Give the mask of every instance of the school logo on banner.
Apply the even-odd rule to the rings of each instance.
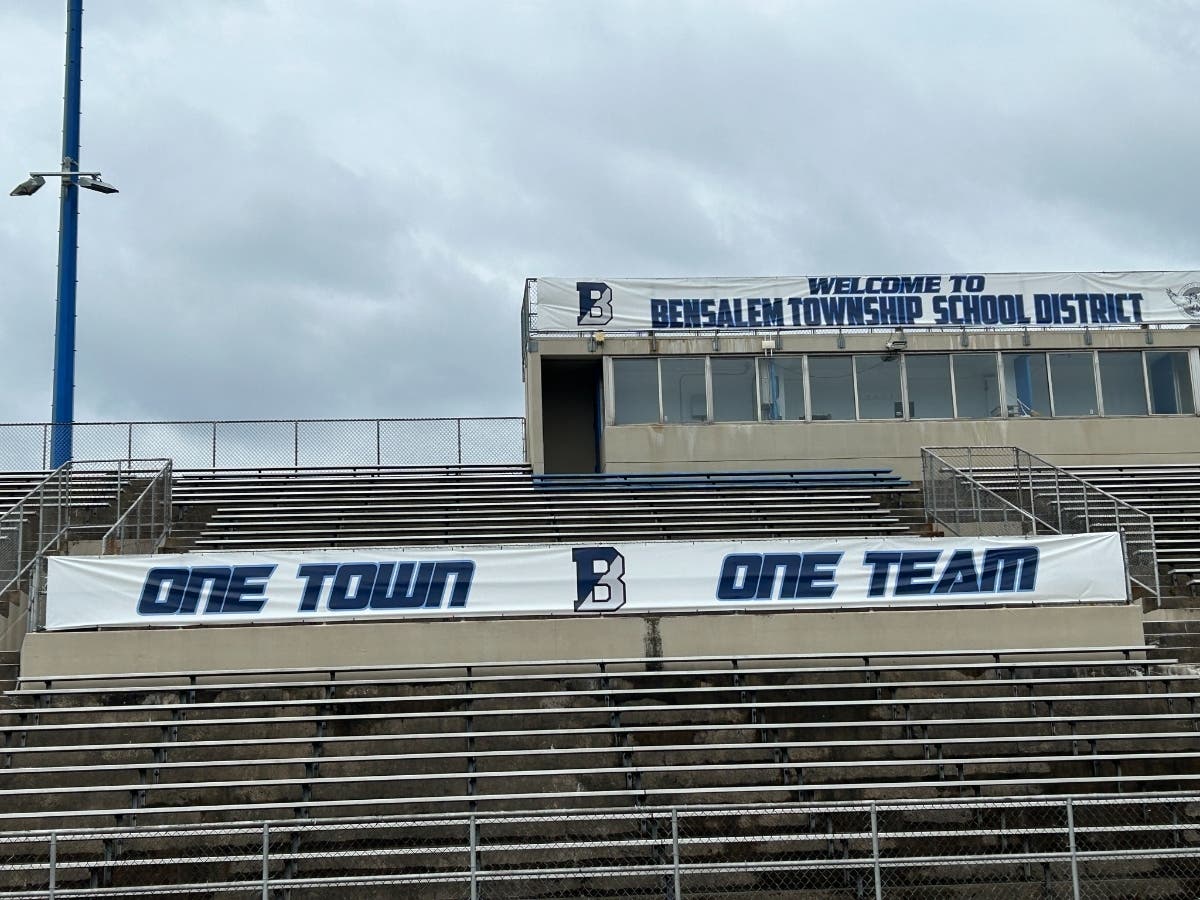
[[[1194,318],[1200,318],[1200,282],[1193,282],[1184,285],[1178,292],[1166,289],[1167,295],[1181,311]]]
[[[587,282],[575,282],[579,300],[579,313],[577,321],[578,325],[601,326],[606,325],[611,322],[613,317],[612,294],[610,287],[604,282]]]
[[[625,557],[613,547],[583,547],[572,549],[572,556],[576,569],[577,597],[574,608],[576,612],[613,612],[624,606],[627,600],[624,578],[625,572]]]

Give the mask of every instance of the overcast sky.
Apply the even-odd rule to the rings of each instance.
[[[522,413],[518,311],[525,276],[676,276],[902,272],[1199,268],[1200,6],[1191,0],[931,2],[677,2],[298,0],[89,0],[84,13],[82,168],[100,170],[122,193],[81,197],[77,379],[78,419],[477,415]],[[44,421],[49,416],[58,207],[53,185],[30,199],[5,195],[29,170],[56,168],[61,142],[65,3],[60,0],[1,0],[0,13],[0,367],[4,421]]]

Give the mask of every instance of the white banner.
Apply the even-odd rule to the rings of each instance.
[[[1029,539],[971,537],[668,543],[618,543],[613,545],[343,550],[49,558],[46,627],[51,630],[103,626],[166,626],[394,617],[424,617],[708,611],[1125,601],[1125,577],[1120,541],[1115,533]]]
[[[879,275],[770,278],[650,279],[537,279],[537,331],[640,331],[820,328],[894,328],[903,326],[1071,328],[1200,322],[1200,271],[1168,272]]]

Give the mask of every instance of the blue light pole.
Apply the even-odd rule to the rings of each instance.
[[[52,172],[31,172],[30,178],[10,192],[12,196],[30,196],[45,184],[46,177],[61,178],[58,272],[52,401],[50,455],[50,468],[56,468],[71,460],[73,451],[75,332],[78,238],[78,208],[79,188],[83,187],[103,193],[116,193],[118,189],[100,180],[100,172],[83,172],[79,170],[81,99],[81,48],[82,0],[67,0],[67,22],[62,156],[60,170]]]
[[[79,189],[75,178],[63,177],[60,195],[60,224],[52,405],[51,456],[50,465],[53,470],[72,459],[73,451],[75,332],[78,240],[78,207]],[[63,123],[62,171],[77,171],[80,151],[82,18],[82,0],[68,0]]]

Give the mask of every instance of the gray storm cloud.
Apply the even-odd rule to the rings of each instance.
[[[83,162],[122,188],[117,196],[82,198],[77,412],[81,418],[470,415],[521,413],[517,317],[523,277],[536,274],[714,275],[897,271],[1196,268],[1195,87],[1199,62],[1194,6],[1168,3],[575,3],[213,2],[183,5],[163,0],[96,0],[84,12]],[[6,388],[2,420],[42,420],[48,415],[57,221],[52,190],[0,203],[0,374]],[[0,7],[0,69],[7,105],[0,133],[0,171],[13,182],[57,159],[61,122],[63,4],[39,0],[10,0]]]

